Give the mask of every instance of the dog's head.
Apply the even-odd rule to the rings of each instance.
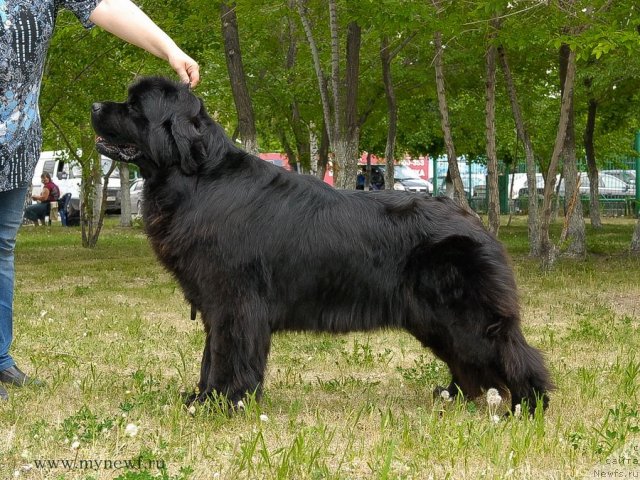
[[[161,77],[147,77],[139,80],[130,87],[127,101],[121,103],[115,102],[106,102],[94,103],[92,107],[92,125],[97,134],[96,149],[101,153],[114,160],[133,163],[139,166],[144,177],[178,166],[186,176],[196,174],[207,154],[203,131],[213,123],[207,114],[200,99],[191,93],[187,85],[178,83]]]

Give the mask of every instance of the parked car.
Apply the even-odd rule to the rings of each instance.
[[[476,189],[481,186],[485,187],[486,183],[486,175],[481,173],[472,173],[470,179],[468,174],[464,173],[466,174],[461,174],[462,181],[464,190],[466,195],[469,196],[470,189],[469,186],[471,180],[471,195],[474,196],[479,196],[476,193]],[[437,177],[438,191],[438,195],[444,195],[446,190],[446,177]],[[433,183],[433,179],[430,179],[430,182]]]
[[[394,170],[394,190],[400,190],[431,194],[433,190],[431,183],[421,178],[415,170],[405,165],[395,165]],[[371,165],[371,176],[370,181],[373,189],[384,189],[384,173],[387,166],[381,165]],[[364,173],[367,166],[361,165],[361,169],[356,189],[364,189]]]
[[[600,173],[609,175],[613,176],[626,183],[634,190],[636,183],[636,170],[603,170]]]
[[[618,178],[605,173],[599,173],[598,180],[599,195],[605,197],[617,197],[635,195],[635,190],[630,187],[629,185]],[[589,196],[590,191],[590,181],[587,172],[580,172],[580,185],[579,190],[581,195]],[[559,193],[561,197],[565,196],[565,192],[564,179],[560,182]]]
[[[141,210],[143,198],[143,191],[144,181],[142,178],[138,178],[131,184],[130,189],[131,214],[137,216],[142,214]]]

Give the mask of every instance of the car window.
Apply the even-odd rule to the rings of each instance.
[[[624,191],[628,186],[621,180],[613,176],[609,175],[601,175],[599,185],[607,188],[619,190]]]
[[[410,178],[421,179],[421,178],[416,171],[407,166],[401,165],[396,165],[394,169],[394,177],[400,179],[408,179]]]

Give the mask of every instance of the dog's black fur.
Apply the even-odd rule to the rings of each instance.
[[[294,174],[238,149],[206,112],[203,103],[185,86],[163,78],[144,78],[131,86],[125,103],[94,103],[91,120],[98,135],[97,149],[114,159],[136,163],[145,179],[143,216],[148,236],[159,259],[178,280],[187,299],[201,312],[206,334],[197,399],[202,401],[215,392],[225,395],[230,402],[236,402],[249,392],[261,392],[272,333],[282,330],[343,332],[390,328],[406,329],[447,364],[453,376],[448,393],[474,397],[492,386],[511,393],[512,407],[526,399],[532,412],[539,398],[546,408],[552,384],[540,353],[526,343],[521,331],[516,282],[503,247],[476,219],[447,199],[393,191],[369,192],[336,190],[313,177]]]

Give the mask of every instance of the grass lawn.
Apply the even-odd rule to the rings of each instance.
[[[140,228],[122,229],[109,221],[95,250],[81,248],[79,229],[55,226],[45,229],[23,228],[18,236],[14,355],[21,368],[47,381],[45,389],[10,389],[11,400],[0,405],[0,479],[268,479],[619,478],[640,478],[640,421],[638,413],[640,377],[640,260],[627,255],[633,228],[632,220],[608,220],[603,231],[588,230],[590,256],[583,261],[561,260],[552,273],[542,273],[535,262],[527,258],[526,227],[524,218],[516,218],[513,226],[501,229],[501,237],[511,253],[521,293],[524,332],[530,342],[545,352],[557,387],[545,417],[495,420],[486,402],[460,403],[431,399],[434,386],[448,381],[447,368],[407,333],[390,331],[339,336],[293,333],[274,335],[263,400],[258,404],[249,400],[244,411],[232,416],[210,404],[189,410],[182,404],[181,393],[193,390],[197,381],[204,338],[201,323],[188,320],[190,311],[172,277],[158,265]]]

